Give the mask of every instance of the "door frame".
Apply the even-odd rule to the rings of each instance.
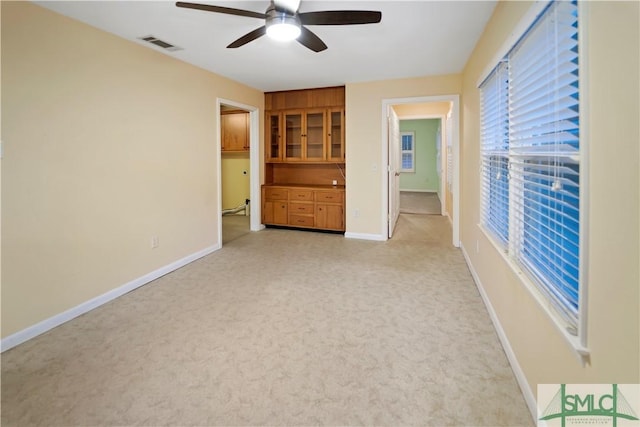
[[[249,134],[250,176],[250,231],[261,231],[264,227],[261,223],[261,210],[260,171],[260,141],[259,134],[260,112],[258,107],[253,106],[222,98],[217,98],[216,103],[217,125],[216,136],[216,151],[217,187],[217,200],[218,232],[220,246],[222,246],[222,183],[221,162],[222,158],[221,147],[221,125],[220,120],[222,104],[241,109],[249,112]]]
[[[460,138],[459,134],[460,130],[460,95],[441,95],[437,96],[428,96],[382,99],[382,153],[383,164],[387,171],[387,173],[382,174],[382,192],[383,218],[387,219],[383,223],[382,235],[387,235],[389,216],[388,208],[389,204],[389,191],[388,180],[389,160],[388,155],[389,145],[388,134],[387,109],[394,105],[403,104],[414,104],[434,102],[451,102],[452,136],[453,165],[452,178],[453,215],[452,224],[452,244],[456,247],[460,246],[460,171]]]

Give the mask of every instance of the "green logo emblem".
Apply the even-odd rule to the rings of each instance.
[[[570,425],[585,425],[602,424],[611,421],[613,426],[617,427],[619,419],[638,421],[639,419],[632,406],[619,389],[617,384],[611,384],[611,392],[589,392],[587,385],[576,385],[580,392],[567,392],[566,384],[561,384],[560,387],[544,410],[539,420],[544,421],[559,419],[562,427],[566,426],[567,419],[570,419]]]

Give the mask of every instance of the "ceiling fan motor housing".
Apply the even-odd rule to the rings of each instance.
[[[267,10],[265,23],[267,35],[278,40],[291,40],[295,39],[300,35],[301,29],[301,23],[296,13],[292,13],[283,9],[279,9],[272,3]]]

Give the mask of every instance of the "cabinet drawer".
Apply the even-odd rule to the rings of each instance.
[[[311,190],[305,190],[293,189],[288,191],[290,191],[290,200],[293,201],[312,201],[313,199],[313,191]]]
[[[295,203],[293,202],[289,204],[289,213],[292,214],[313,214],[314,212],[314,205],[310,203]]]
[[[290,214],[289,217],[289,225],[294,226],[309,227],[313,227],[314,225],[314,216],[309,216]]]
[[[280,188],[266,188],[265,191],[265,199],[268,200],[288,200],[289,190]]]
[[[344,193],[335,191],[315,191],[315,202],[336,203],[343,203]]]

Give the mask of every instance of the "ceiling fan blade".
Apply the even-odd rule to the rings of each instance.
[[[238,39],[227,46],[227,48],[237,48],[242,46],[266,34],[266,26],[262,26],[253,31],[246,34]]]
[[[266,15],[263,13],[231,8],[203,4],[184,2],[180,2],[176,2],[177,7],[193,9],[227,14],[239,16],[249,17],[262,19],[266,19]]]
[[[326,44],[315,34],[306,28],[301,26],[301,34],[296,40],[301,44],[306,47],[315,52],[319,52],[327,49]]]
[[[345,10],[341,11],[324,11],[300,13],[297,15],[303,25],[345,25],[364,24],[379,23],[381,20],[381,12],[377,11],[349,10]]]
[[[293,14],[295,14],[298,10],[300,4],[300,0],[273,0],[275,6],[277,10],[285,10]]]

